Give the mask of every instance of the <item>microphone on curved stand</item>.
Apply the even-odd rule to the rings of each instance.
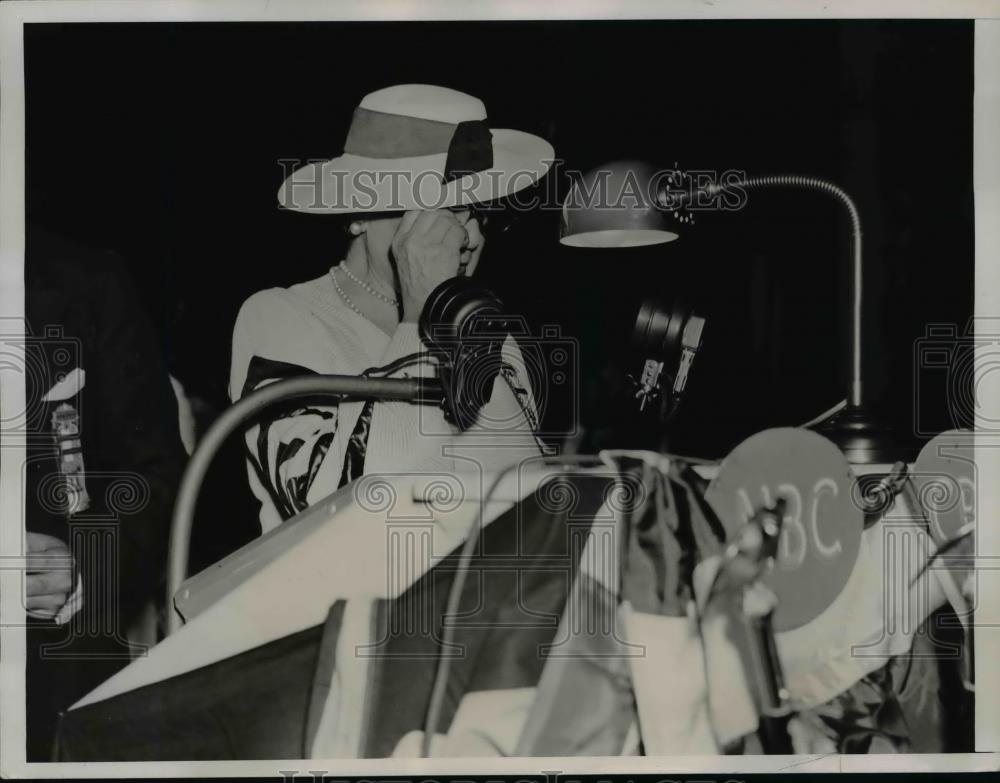
[[[419,329],[432,354],[439,357],[438,378],[403,378],[332,375],[313,375],[289,378],[265,385],[247,394],[223,412],[203,436],[187,465],[177,492],[169,540],[166,585],[168,607],[174,607],[174,598],[187,576],[194,514],[202,484],[211,462],[227,438],[240,427],[252,421],[271,406],[293,399],[324,397],[405,401],[418,404],[440,403],[446,418],[464,430],[476,420],[480,408],[490,400],[493,384],[502,367],[501,350],[514,318],[501,315],[502,304],[495,295],[466,278],[454,278],[441,284],[431,293],[421,315]],[[168,636],[180,627],[181,619],[177,611],[169,611],[166,624]]]

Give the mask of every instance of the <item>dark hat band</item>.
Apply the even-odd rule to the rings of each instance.
[[[493,166],[492,135],[485,120],[462,121],[456,124],[375,111],[359,107],[355,110],[344,147],[344,153],[367,157],[385,159],[417,157],[447,153],[443,180],[447,182],[469,173],[487,170]]]

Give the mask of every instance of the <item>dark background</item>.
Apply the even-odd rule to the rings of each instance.
[[[686,169],[741,169],[749,174],[796,173],[831,178],[854,196],[864,221],[866,274],[865,359],[869,397],[902,439],[955,425],[940,372],[914,374],[915,346],[932,322],[965,327],[973,302],[972,21],[731,22],[632,22],[26,25],[27,205],[30,220],[87,245],[115,249],[127,259],[147,309],[159,329],[172,371],[205,408],[205,417],[226,403],[231,328],[242,300],[259,289],[316,278],[341,258],[346,241],[339,220],[279,211],[280,159],[339,155],[351,113],[365,93],[393,83],[424,82],[454,87],[484,99],[492,125],[534,132],[550,140],[568,169],[582,169],[623,156]],[[849,242],[846,219],[833,199],[802,191],[762,191],[739,213],[704,214],[678,242],[652,249],[590,252],[558,245],[556,211],[523,215],[503,233],[490,235],[480,272],[512,308],[579,341],[579,404],[555,388],[547,410],[550,429],[580,419],[583,449],[639,443],[653,428],[635,419],[621,392],[623,374],[640,369],[623,358],[638,304],[647,292],[685,298],[709,321],[671,443],[680,452],[720,458],[741,439],[765,427],[800,424],[844,397]],[[254,520],[238,451],[232,450],[217,468],[210,513]]]

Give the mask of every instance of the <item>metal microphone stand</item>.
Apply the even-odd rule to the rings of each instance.
[[[777,604],[777,598],[771,590],[758,582],[745,588],[743,595],[743,614],[750,642],[751,662],[757,685],[760,712],[758,733],[765,753],[785,755],[794,753],[787,727],[791,714],[780,662],[774,639],[772,623],[773,611]]]
[[[189,460],[180,484],[174,510],[168,550],[167,575],[167,634],[175,632],[180,627],[180,618],[173,606],[173,598],[186,578],[194,513],[201,487],[209,466],[228,436],[270,406],[293,399],[316,397],[354,398],[434,403],[440,403],[445,396],[439,379],[381,378],[334,375],[314,375],[287,379],[267,385],[248,394],[222,413],[205,434]]]
[[[758,510],[727,549],[719,572],[725,582],[725,587],[735,598],[737,607],[743,620],[749,654],[748,670],[756,689],[759,717],[758,734],[765,754],[788,755],[794,753],[787,727],[792,712],[775,642],[772,619],[778,600],[774,592],[760,581],[764,568],[776,556],[786,501],[780,498],[772,508]]]

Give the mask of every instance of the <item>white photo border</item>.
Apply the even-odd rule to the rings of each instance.
[[[25,163],[23,27],[24,23],[181,22],[385,21],[623,19],[800,19],[975,18],[974,172],[976,273],[975,316],[1000,313],[1000,111],[1000,0],[716,0],[712,3],[678,0],[668,5],[647,0],[597,0],[541,4],[534,0],[493,0],[476,4],[461,0],[381,0],[377,3],[246,0],[203,0],[197,3],[166,0],[88,2],[84,0],[13,0],[0,6],[0,314],[23,318],[24,205]],[[0,775],[7,777],[280,777],[280,769],[327,770],[334,776],[364,775],[441,776],[479,774],[653,774],[703,773],[725,775],[782,771],[807,772],[928,772],[991,771],[1000,769],[1000,666],[989,665],[1000,660],[1000,570],[982,572],[977,617],[976,753],[842,756],[711,756],[466,759],[287,760],[255,761],[84,763],[25,763],[24,633],[20,573],[12,564],[20,560],[23,446],[0,443],[0,613],[6,619],[0,628]],[[0,367],[0,420],[25,407],[25,392],[22,374]],[[999,504],[1000,483],[978,482],[978,506],[982,522],[992,522]],[[1000,450],[980,441],[976,450],[982,476],[1000,476]],[[978,552],[1000,555],[1000,525],[979,524]],[[981,400],[984,421],[1000,421],[1000,399]]]

